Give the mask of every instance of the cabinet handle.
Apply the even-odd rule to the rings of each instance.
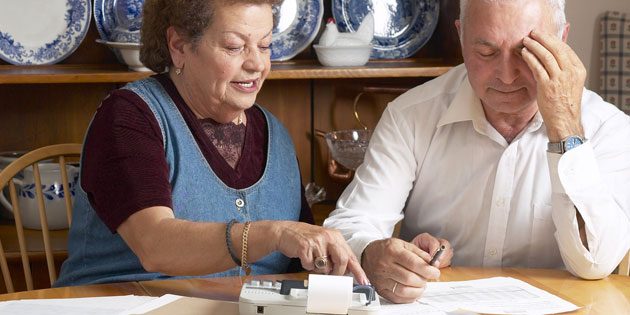
[[[393,94],[398,95],[404,93],[410,89],[406,87],[382,87],[368,86],[364,86],[362,91],[357,94],[354,100],[353,107],[355,117],[359,123],[364,129],[364,130],[368,130],[368,126],[362,122],[359,116],[357,108],[358,101],[361,96],[366,93],[379,94]]]

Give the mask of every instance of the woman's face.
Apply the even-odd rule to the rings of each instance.
[[[217,6],[212,23],[195,49],[189,44],[184,45],[182,78],[184,91],[180,91],[195,114],[200,118],[212,118],[220,122],[226,122],[234,118],[234,114],[252,106],[263,83],[270,70],[270,48],[273,25],[272,7],[268,4],[235,4]]]

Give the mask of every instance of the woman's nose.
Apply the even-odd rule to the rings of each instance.
[[[251,49],[248,53],[247,57],[243,66],[247,70],[257,72],[262,72],[265,68],[266,63],[267,65],[267,60],[265,60],[270,58],[268,54],[263,53],[257,49]]]

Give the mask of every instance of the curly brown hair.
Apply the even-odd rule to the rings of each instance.
[[[146,0],[143,6],[143,21],[141,29],[141,41],[143,45],[140,50],[140,60],[148,68],[159,73],[164,72],[172,63],[166,37],[166,30],[172,25],[184,39],[195,49],[211,23],[215,9],[223,5],[230,5],[239,3],[258,4],[270,4],[274,7],[278,6],[283,0]]]

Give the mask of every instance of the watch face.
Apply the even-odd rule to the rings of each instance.
[[[582,144],[583,144],[583,142],[580,138],[576,137],[572,137],[568,139],[567,139],[565,143],[565,151],[568,151]]]

